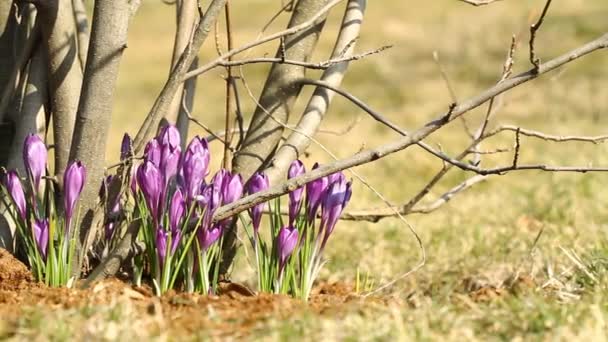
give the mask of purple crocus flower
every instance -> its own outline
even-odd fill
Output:
[[[217,224],[212,227],[205,229],[199,229],[197,236],[199,240],[200,245],[203,252],[207,251],[209,247],[213,245],[217,241],[218,241],[221,235],[223,230],[221,225]]]
[[[120,160],[123,161],[125,160],[132,155],[132,142],[131,138],[128,133],[125,133],[122,140],[121,145]]]
[[[170,180],[177,174],[181,156],[181,147],[177,146],[173,147],[167,144],[162,146],[161,152],[161,156],[159,168],[163,176],[165,186],[169,184]]]
[[[327,189],[329,182],[328,177],[323,177],[306,184],[306,189],[307,199],[306,208],[307,218],[309,222],[313,222],[316,216],[319,207],[321,203]],[[317,169],[319,166],[318,162],[314,164],[313,170]]]
[[[44,175],[46,171],[47,155],[48,154],[46,146],[40,137],[35,134],[29,134],[24,141],[23,156],[24,161],[27,172],[32,181],[36,191],[38,191],[41,179]]]
[[[247,186],[247,192],[250,194],[254,194],[265,190],[269,188],[269,180],[267,175],[263,173],[259,172],[254,174],[250,180]],[[258,232],[261,221],[263,211],[267,203],[261,203],[251,208],[249,212],[252,220],[254,235],[255,238]]]
[[[159,141],[161,145],[168,145],[174,148],[180,146],[181,142],[181,139],[179,131],[174,125],[165,125],[162,129],[158,137]]]
[[[298,214],[300,210],[304,189],[303,186],[294,190],[289,193],[289,225],[293,225]],[[299,159],[292,162],[288,171],[288,179],[291,179],[305,173],[305,168],[303,163]]]
[[[242,178],[240,174],[230,175],[230,172],[224,180],[223,189],[223,204],[228,204],[233,202],[237,200],[242,197],[243,191],[243,187]]]
[[[211,226],[213,215],[218,207],[220,206],[223,200],[222,181],[224,180],[220,177],[213,177],[217,181],[206,186],[202,193],[202,200],[205,204],[205,210],[202,221],[203,229],[209,229]]]
[[[170,203],[169,216],[169,223],[171,231],[174,232],[179,230],[180,222],[183,217],[185,210],[185,204],[182,192],[179,188],[174,192]]]
[[[155,224],[159,224],[159,210],[161,195],[163,188],[163,181],[159,169],[150,161],[146,161],[137,169],[137,181],[138,185],[142,191],[147,205]]]
[[[86,178],[86,170],[83,164],[79,161],[75,161],[68,166],[64,174],[63,187],[64,185],[64,204],[67,227],[66,233],[69,229],[70,223],[73,216],[76,203],[79,198],[84,186]]]
[[[47,251],[49,238],[49,219],[40,220],[36,219],[32,228],[33,228],[34,238],[38,249],[44,260],[46,260]]]
[[[153,163],[156,167],[160,167],[162,150],[160,145],[157,139],[151,139],[146,145],[144,151],[144,157],[146,161],[149,161]]]
[[[321,247],[322,249],[324,247],[336,224],[344,208],[350,199],[352,193],[351,186],[351,182],[346,182],[345,177],[338,177],[336,181],[328,187],[322,206],[321,228],[325,233]]]
[[[18,175],[16,171],[12,170],[7,173],[5,180],[5,184],[6,188],[12,199],[16,207],[18,213],[20,217],[24,220],[26,219],[26,203],[25,194],[21,182]]]
[[[279,256],[279,275],[281,275],[287,260],[294,250],[297,244],[298,240],[298,230],[294,227],[288,226],[280,229],[277,238],[277,249]]]
[[[185,151],[182,163],[182,171],[184,187],[186,190],[186,197],[191,200],[199,194],[201,185],[205,177],[208,173],[208,167],[210,159],[210,155],[207,142],[205,139],[200,139],[197,135],[190,143]]]

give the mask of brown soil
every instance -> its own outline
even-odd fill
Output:
[[[110,305],[119,301],[125,301],[135,309],[138,315],[161,318],[162,323],[158,329],[168,329],[177,333],[188,334],[199,331],[203,328],[214,331],[215,336],[245,336],[255,327],[258,322],[272,318],[281,319],[297,311],[311,311],[318,314],[338,315],[352,304],[356,305],[364,300],[353,292],[352,286],[344,284],[322,284],[316,288],[308,304],[284,295],[262,294],[255,295],[244,286],[233,283],[222,283],[219,296],[204,296],[196,294],[178,293],[169,293],[160,298],[155,297],[149,287],[136,288],[125,282],[115,278],[105,280],[85,289],[49,288],[42,284],[34,282],[27,267],[0,248],[0,316],[7,322],[18,320],[24,309],[41,306],[52,309],[69,308],[77,308],[100,305]],[[364,299],[368,302],[385,304],[386,299],[377,297]]]

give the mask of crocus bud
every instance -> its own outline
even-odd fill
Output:
[[[250,180],[247,186],[247,192],[250,194],[254,194],[265,190],[269,188],[269,180],[267,175],[263,173],[255,173]],[[258,236],[257,235],[261,221],[263,211],[266,205],[265,203],[260,203],[250,209],[249,213],[251,217],[254,231],[254,236]]]
[[[289,225],[293,225],[298,214],[300,210],[303,194],[304,189],[305,188],[301,187],[294,190],[289,193]],[[288,179],[293,178],[305,173],[305,168],[303,163],[299,159],[292,162],[288,171]]]
[[[141,165],[140,165],[137,171],[137,181],[138,185],[142,191],[146,203],[155,224],[158,224],[160,200],[163,187],[163,181],[159,169],[150,161],[146,161]]]
[[[144,159],[153,163],[157,168],[160,167],[161,159],[161,154],[162,152],[161,147],[157,139],[153,139],[147,143],[144,150]]]
[[[26,219],[26,203],[25,194],[20,180],[17,172],[13,170],[8,172],[5,179],[5,186],[13,201],[20,217],[24,220]]]
[[[36,244],[38,249],[44,260],[46,260],[47,251],[49,238],[49,219],[40,220],[36,219],[33,226],[33,233]]]
[[[199,194],[201,185],[208,172],[208,167],[210,159],[210,154],[208,148],[207,142],[205,139],[201,139],[197,136],[189,144],[184,154],[182,165],[182,173],[184,180],[184,186],[186,190],[186,196],[190,201]]]
[[[67,226],[68,228],[74,213],[75,206],[83,189],[86,178],[86,170],[83,164],[79,161],[75,161],[68,166],[64,174],[64,201],[66,220]]]
[[[179,230],[180,222],[184,214],[185,210],[185,204],[181,190],[177,189],[174,193],[171,200],[170,204],[169,215],[169,221],[171,232]]]
[[[181,142],[181,139],[179,131],[174,125],[165,125],[162,129],[158,137],[159,141],[161,145],[168,145],[174,148],[180,146]]]
[[[166,231],[161,227],[159,227],[156,231],[156,245],[157,253],[161,267],[161,269],[163,264],[164,266],[165,257],[166,259],[167,248],[168,232]]]
[[[323,177],[306,184],[306,189],[307,199],[306,208],[307,218],[310,223],[315,219],[317,212],[328,186],[329,181],[327,177]],[[319,165],[318,163],[314,163],[313,170],[317,169]]]
[[[120,160],[123,161],[132,156],[132,141],[130,136],[126,133],[125,133],[122,140],[121,145],[120,156]]]
[[[277,238],[277,249],[279,256],[279,275],[281,275],[287,260],[292,253],[296,246],[298,241],[298,230],[294,227],[288,226],[280,229]]]
[[[219,239],[222,233],[222,229],[221,225],[215,225],[207,229],[203,229],[199,228],[198,234],[197,236],[199,240],[200,245],[203,252],[207,250],[211,246]]]
[[[169,183],[172,178],[177,174],[178,168],[180,162],[181,154],[181,150],[180,146],[172,147],[169,145],[163,145],[161,152],[160,167],[159,167],[164,179],[165,186]]]
[[[243,187],[242,178],[240,174],[231,175],[229,174],[226,178],[224,182],[223,193],[223,204],[228,204],[233,202],[237,200],[242,197],[243,191]]]
[[[24,141],[23,156],[25,166],[28,174],[32,181],[36,191],[38,191],[41,179],[44,175],[46,171],[47,155],[47,149],[41,138],[35,134],[29,134]]]
[[[322,244],[322,248],[324,247],[327,240],[331,234],[344,208],[350,199],[352,192],[351,187],[351,183],[346,181],[344,177],[340,177],[337,181],[330,185],[325,196],[322,207],[321,229],[324,230],[325,234]]]

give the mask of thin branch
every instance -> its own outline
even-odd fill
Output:
[[[213,0],[208,7],[195,29],[192,38],[184,51],[181,55],[166,83],[142,125],[135,138],[133,143],[134,153],[140,153],[146,142],[153,134],[161,119],[161,115],[166,112],[171,102],[184,80],[184,76],[197,56],[198,52],[208,36],[221,10],[224,6],[227,0]]]
[[[225,53],[216,59],[200,67],[185,74],[183,78],[184,80],[198,75],[216,67],[228,60],[228,58],[255,47],[274,40],[303,31],[317,24],[319,20],[323,18],[326,13],[338,4],[344,0],[333,0],[307,20],[300,24],[279,32],[261,38]]]
[[[226,77],[226,87],[225,110],[225,136],[223,160],[223,167],[228,170],[232,170],[232,151],[231,146],[233,137],[232,130],[234,123],[233,107],[234,87],[234,81],[232,69],[232,66],[227,66],[226,69],[227,74]],[[226,36],[228,50],[233,50],[233,43],[232,24],[231,17],[230,2],[227,2],[225,6]],[[232,62],[232,56],[228,58],[228,62]]]
[[[537,58],[535,52],[535,41],[537,32],[540,28],[551,4],[552,0],[547,0],[544,7],[542,12],[536,23],[532,24],[530,27],[529,53],[530,62],[534,66],[534,70],[538,71],[540,63],[540,58]]]
[[[325,70],[336,64],[340,64],[345,62],[356,61],[384,51],[393,47],[392,45],[385,45],[385,46],[358,54],[345,57],[339,57],[330,59],[325,61],[315,62],[310,62],[286,59],[281,57],[264,57],[250,58],[239,60],[235,60],[219,61],[213,65],[210,65],[196,69],[186,75],[186,79],[202,74],[218,67],[229,67],[242,66],[251,64],[270,63],[274,63],[298,66],[314,70]],[[195,70],[197,74],[190,74],[194,72]]]
[[[491,4],[495,2],[501,1],[503,0],[457,0],[477,7]]]
[[[472,187],[476,184],[487,180],[487,176],[475,175],[450,189],[440,196],[438,199],[427,205],[411,208],[408,204],[386,208],[382,208],[367,210],[357,210],[345,211],[340,218],[341,220],[356,221],[362,221],[377,222],[382,219],[397,216],[395,209],[402,215],[421,214],[428,214],[438,209],[450,201],[456,195],[463,192]]]
[[[333,98],[333,92],[324,87],[317,87],[310,99],[295,129],[284,144],[280,146],[272,161],[272,165],[264,171],[268,176],[271,182],[284,178],[288,168],[292,161],[305,151],[312,141],[309,137],[314,136],[317,132]],[[321,77],[323,84],[328,84],[337,88],[341,83],[349,65],[347,61],[353,53],[355,48],[354,42],[359,35],[363,19],[366,1],[350,0],[347,5],[342,21],[341,28],[332,52],[331,59],[345,59],[340,64],[334,64],[331,68],[326,70]]]
[[[488,137],[493,136],[501,132],[506,131],[510,131],[515,132],[519,131],[519,134],[526,136],[554,142],[588,142],[596,144],[602,143],[608,140],[608,134],[595,136],[587,136],[567,135],[563,136],[557,135],[552,135],[548,134],[538,131],[522,128],[517,126],[509,125],[502,125],[490,131],[483,135],[484,139]]]
[[[309,182],[342,170],[375,161],[393,153],[404,150],[420,141],[442,127],[447,123],[490,100],[491,98],[520,85],[593,52],[608,47],[608,34],[601,35],[601,37],[540,65],[538,72],[531,70],[520,74],[490,88],[475,97],[465,101],[440,115],[434,120],[427,123],[421,128],[409,135],[387,144],[371,149],[362,151],[344,159],[328,164],[272,187],[265,191],[245,197],[228,205],[218,208],[214,217],[215,222],[235,215],[256,205],[287,193],[304,185]],[[587,171],[608,171],[603,169],[591,169]],[[555,171],[572,171],[563,169]],[[539,166],[534,169],[541,169]]]

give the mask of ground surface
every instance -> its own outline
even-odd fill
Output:
[[[420,261],[420,252],[405,223],[393,218],[374,223],[340,222],[328,248],[329,262],[321,275],[322,284],[309,305],[278,296],[241,297],[231,291],[217,299],[171,295],[157,301],[149,293],[112,280],[86,292],[44,289],[27,281],[22,269],[0,273],[0,336],[26,341],[47,336],[60,341],[71,336],[128,340],[138,336],[162,340],[204,337],[284,340],[305,336],[307,340],[435,339],[440,340],[605,340],[607,328],[608,202],[603,190],[608,181],[606,174],[554,174],[533,171],[493,177],[462,194],[432,214],[406,217],[420,235],[428,256],[425,266],[378,294],[365,298],[360,295],[411,270]],[[452,100],[432,52],[436,51],[458,100],[469,98],[497,81],[512,33],[519,37],[514,72],[528,70],[527,29],[545,1],[502,1],[486,7],[472,7],[455,0],[426,1],[368,1],[367,17],[357,50],[362,51],[393,43],[392,50],[352,64],[343,86],[405,129],[414,129],[443,112]],[[507,94],[492,124],[507,123],[558,135],[598,135],[607,133],[608,57],[603,50]],[[172,45],[173,8],[154,1],[144,1],[133,22],[120,77],[108,161],[116,160],[122,132],[135,133],[166,78]],[[604,34],[608,6],[604,0],[555,1],[538,36],[537,53],[545,61]],[[393,203],[406,203],[442,167],[441,163],[415,148],[355,170]],[[363,119],[346,135],[319,134],[319,141],[340,158],[396,137],[343,99],[334,100],[324,130],[341,131],[360,114]],[[607,146],[581,143],[558,144],[523,138],[520,162],[540,162],[555,165],[608,165]],[[221,69],[199,78],[194,115],[216,131],[222,129],[224,100]],[[235,38],[237,46],[254,38],[280,1],[234,1]],[[429,144],[440,144],[446,153],[458,154],[470,141],[458,121],[428,139]],[[356,181],[351,209],[383,206],[381,201],[360,182]],[[429,203],[470,175],[453,169],[422,202]],[[314,60],[328,58],[340,11],[333,13]],[[256,97],[263,84],[266,65],[244,68],[245,79]],[[250,285],[253,273],[242,252],[233,280]],[[481,149],[512,148],[513,136],[505,135],[483,145]],[[483,157],[482,165],[489,167],[510,163],[511,153]],[[320,147],[313,146],[305,163],[332,160]],[[476,128],[486,110],[481,108],[467,115],[468,124]],[[243,113],[250,114],[255,105],[241,86]],[[200,58],[208,61],[216,52],[211,40],[207,42]],[[374,280],[354,289],[357,272]],[[251,57],[273,52],[277,46],[267,46],[249,53]],[[221,159],[220,145],[213,144],[215,167]],[[278,31],[287,21],[282,17],[268,32]],[[297,105],[304,106],[309,88]],[[5,273],[19,280],[6,282]],[[194,126],[193,133],[205,134]]]

